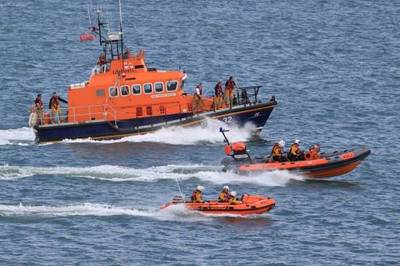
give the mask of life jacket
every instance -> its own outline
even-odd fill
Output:
[[[60,103],[59,105],[59,101],[57,97],[55,97],[52,99],[51,108],[53,110],[58,111],[59,107]]]
[[[310,148],[308,152],[305,157],[306,157],[307,160],[314,160],[319,158],[320,157],[318,151],[314,148]]]
[[[37,98],[35,100],[35,106],[38,108],[43,109],[43,103],[41,99]]]
[[[221,85],[219,84],[218,83],[215,87],[215,96],[222,96],[223,92],[223,89]]]
[[[283,152],[281,147],[280,147],[278,143],[274,144],[274,145],[272,149],[271,155],[274,157],[274,156],[278,156],[281,157]]]
[[[219,196],[218,201],[222,202],[226,202],[229,201],[230,197],[230,194],[224,191],[223,191],[219,193]]]
[[[225,85],[225,89],[228,90],[233,90],[235,85],[235,82],[233,80],[229,79],[226,83]]]
[[[299,148],[298,144],[294,143],[295,144],[292,144],[290,148],[289,153],[295,156],[297,156],[301,154],[300,148]]]
[[[202,192],[197,190],[193,191],[191,198],[191,201],[194,202],[202,202]]]
[[[242,202],[236,199],[238,198],[232,196],[231,197],[229,201],[229,204],[239,204]]]

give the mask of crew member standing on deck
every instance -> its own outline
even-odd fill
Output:
[[[99,68],[100,72],[104,72],[105,71],[104,66],[106,63],[106,54],[105,56],[104,52],[101,52],[98,59],[97,64]]]
[[[224,91],[225,99],[225,103],[230,106],[232,106],[233,102],[234,94],[234,89],[236,85],[233,79],[233,76],[230,76],[228,80],[226,81],[225,86],[225,93]]]
[[[195,94],[194,92],[192,104],[193,114],[196,114],[202,111],[203,105],[202,98],[201,98],[203,86],[202,87],[202,83],[200,83],[196,86],[195,90]]]
[[[215,92],[215,97],[214,101],[215,109],[219,109],[222,108],[223,100],[223,91],[222,82],[220,81],[218,81],[214,88]]]
[[[60,101],[65,103],[69,103],[67,101],[58,96],[56,92],[53,92],[53,96],[51,98],[49,102],[49,108],[51,111],[51,117],[52,123],[59,123],[61,122],[61,118]]]
[[[35,100],[35,104],[34,106],[37,117],[37,121],[36,124],[39,125],[43,124],[43,117],[44,113],[43,106],[44,108],[43,102],[41,98],[41,94],[38,94]]]

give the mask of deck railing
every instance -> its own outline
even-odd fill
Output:
[[[191,113],[193,109],[192,103],[184,104],[183,105],[179,102],[174,102],[170,103],[163,103],[147,105],[138,105],[124,106],[117,109],[109,104],[81,106],[65,108],[60,108],[60,112],[58,114],[53,114],[51,110],[45,115],[44,124],[55,124],[73,122],[83,122],[100,120],[104,120],[112,122],[117,126],[117,121],[121,119],[131,119],[161,115],[167,115],[185,112]],[[221,109],[232,108],[236,106],[245,106],[259,103],[258,96],[259,90],[262,86],[250,86],[248,87],[244,87],[236,88],[234,97],[232,103],[228,105],[224,104]],[[211,104],[203,105],[200,113],[214,111],[214,112],[218,110],[215,106],[215,97]]]
[[[235,96],[233,105],[249,105],[258,103],[258,95],[259,91],[262,86],[249,86],[245,87],[241,87],[237,88]]]
[[[117,109],[109,104],[99,105],[78,106],[76,107],[60,108],[58,113],[53,112],[50,109],[45,115],[44,119],[44,124],[58,124],[72,122],[81,122],[101,120],[111,121],[117,126],[117,121],[121,119],[149,117],[155,115],[168,115],[182,112],[182,105],[178,102],[174,102],[172,103],[164,104],[141,105],[125,106]],[[187,111],[191,112],[191,106],[187,106]],[[127,109],[126,111],[122,109]]]

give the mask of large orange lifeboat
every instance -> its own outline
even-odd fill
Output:
[[[234,97],[228,101],[224,101],[222,96],[206,96],[202,94],[191,94],[184,91],[184,86],[187,75],[183,70],[164,71],[149,67],[146,63],[143,49],[135,54],[125,48],[123,40],[124,35],[121,28],[119,32],[108,32],[100,11],[97,16],[97,26],[94,33],[98,36],[102,50],[95,66],[88,80],[80,83],[70,85],[67,91],[67,107],[55,108],[38,112],[38,122],[32,126],[36,135],[37,142],[52,142],[68,139],[90,138],[95,140],[119,138],[132,135],[148,133],[169,126],[190,126],[200,124],[207,118],[217,119],[229,123],[235,123],[239,126],[243,126],[249,122],[255,125],[255,131],[260,133],[277,102],[274,97],[264,102],[259,99],[258,94],[261,86],[235,87]]]
[[[262,196],[245,194],[241,197],[240,203],[235,204],[231,204],[227,202],[219,202],[215,200],[206,201],[201,203],[184,202],[181,196],[177,196],[170,202],[162,206],[161,205],[161,209],[165,209],[169,207],[178,205],[179,204],[183,204],[185,208],[192,211],[196,211],[206,215],[237,215],[242,216],[257,215],[262,214],[269,211],[276,206],[276,200],[272,198]]]

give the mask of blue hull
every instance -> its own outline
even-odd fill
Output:
[[[256,126],[257,131],[261,131],[268,119],[273,109],[276,105],[276,101],[271,101],[273,102],[244,106],[229,109],[195,115],[191,113],[183,113],[170,115],[115,121],[88,121],[84,123],[68,123],[52,125],[35,126],[36,141],[39,143],[60,141],[64,139],[80,139],[89,138],[101,140],[104,139],[114,139],[132,135],[143,134],[155,131],[163,127],[174,126],[187,126],[198,125],[207,118],[214,118],[229,123],[234,123],[239,126],[243,126],[247,123],[251,123]]]

